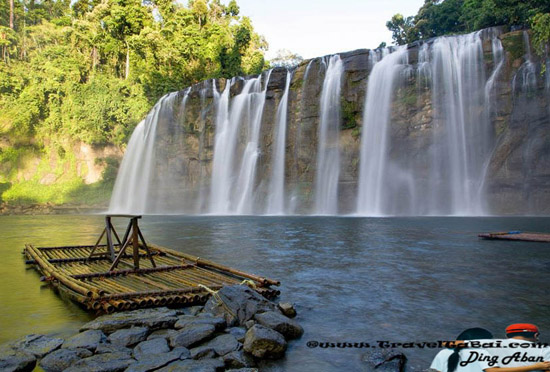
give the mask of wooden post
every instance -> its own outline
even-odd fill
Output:
[[[134,269],[139,269],[139,242],[138,231],[139,231],[137,219],[136,217],[135,217],[131,219],[132,227],[132,237],[133,251]]]
[[[106,228],[107,244],[109,252],[111,256],[112,261],[114,261],[116,257],[113,245],[111,229],[112,226],[111,221],[111,216],[107,215],[105,218],[106,224]]]

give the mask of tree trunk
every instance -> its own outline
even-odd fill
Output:
[[[10,10],[9,21],[9,25],[12,30],[14,29],[14,0],[9,0],[10,2]]]
[[[126,64],[125,75],[125,79],[128,79],[130,71],[130,60],[129,49],[129,45],[127,41],[126,42],[127,49],[126,58]]]

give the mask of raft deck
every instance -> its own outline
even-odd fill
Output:
[[[477,236],[485,239],[498,240],[525,241],[534,242],[550,242],[550,234],[542,233],[533,233],[525,232],[514,231],[510,232],[500,232],[486,233],[480,234]]]
[[[35,247],[31,244],[26,244],[24,252],[27,258],[26,264],[33,264],[37,270],[43,274],[42,280],[48,282],[71,299],[78,302],[91,310],[110,313],[114,311],[174,304],[191,306],[205,303],[211,293],[225,286],[245,283],[270,300],[281,293],[269,286],[280,285],[278,281],[250,274],[201,258],[145,242],[137,225],[137,218],[133,216],[122,242],[118,237],[110,221],[110,216],[106,216],[106,228],[95,245],[83,245],[52,247]],[[107,235],[107,244],[98,244],[104,235]],[[113,244],[111,233],[115,234],[118,244]],[[124,249],[133,246],[133,252],[128,252]],[[143,239],[140,243],[137,238],[138,234]],[[133,232],[131,224],[135,224]]]

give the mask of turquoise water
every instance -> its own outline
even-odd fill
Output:
[[[417,342],[452,339],[465,328],[480,326],[489,329],[496,337],[502,337],[504,328],[512,322],[531,322],[540,326],[543,342],[550,340],[548,272],[550,268],[550,244],[538,243],[486,241],[476,238],[479,232],[509,230],[550,231],[550,218],[347,218],[325,217],[212,217],[146,216],[140,222],[146,238],[155,243],[217,261],[236,268],[280,280],[281,300],[295,303],[299,314],[297,319],[305,329],[304,337],[291,343],[286,359],[265,366],[267,370],[296,371],[363,370],[365,349],[307,348],[307,341],[332,342],[365,342],[377,345],[376,341]],[[76,305],[61,298],[39,281],[39,274],[25,266],[21,252],[26,242],[40,246],[93,243],[103,227],[102,216],[0,216],[0,307],[0,343],[31,333],[52,333],[67,336],[92,317]],[[438,349],[406,349],[410,370],[419,371],[427,367]]]

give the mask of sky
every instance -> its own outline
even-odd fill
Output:
[[[396,13],[400,13],[406,16],[415,15],[425,0],[306,0],[237,0],[240,10],[240,16],[249,16],[256,32],[264,36],[269,44],[269,49],[266,55],[267,59],[273,58],[279,49],[287,49],[301,56],[306,59],[363,48],[374,49],[383,41],[388,45],[392,44],[391,33],[385,26],[386,22]],[[221,1],[227,5],[229,0]]]

